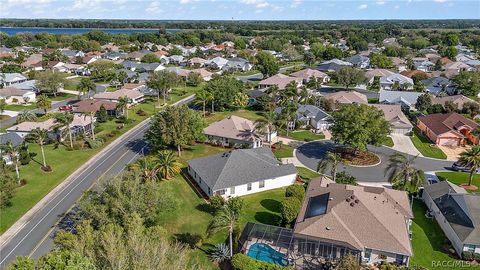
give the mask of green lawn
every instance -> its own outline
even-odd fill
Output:
[[[385,141],[382,142],[382,145],[389,147],[393,147],[394,145],[394,143],[391,137],[388,136]]]
[[[297,168],[298,176],[307,182],[308,182],[311,180],[320,176],[320,174],[311,170],[307,168],[301,167],[295,167]]]
[[[285,188],[276,189],[257,193],[243,197],[246,203],[245,210],[243,214],[240,218],[240,222],[242,227],[248,222],[252,222],[268,224],[272,225],[279,226],[281,222],[281,203],[285,197]]]
[[[35,104],[22,105],[18,104],[8,104],[5,106],[5,110],[18,111],[27,110],[31,110],[36,108]]]
[[[76,97],[78,96],[72,94],[66,93],[57,93],[57,95],[55,96],[51,96],[49,97],[51,101],[62,101],[69,98]]]
[[[317,134],[310,131],[309,131],[303,130],[305,131],[295,131],[289,132],[288,137],[295,140],[299,141],[303,141],[307,142],[316,140],[320,140],[325,138],[325,136],[323,133]]]
[[[432,142],[422,135],[418,129],[414,127],[414,131],[411,140],[414,145],[418,150],[420,153],[426,157],[428,157],[440,159],[446,159],[447,157],[445,153],[440,149],[438,147],[434,146]]]
[[[436,174],[440,179],[441,180],[447,180],[457,185],[466,184],[468,184],[469,178],[469,173],[463,172],[437,172]],[[473,177],[473,181],[472,183],[478,187],[480,187],[480,174],[475,174]],[[473,192],[480,192],[480,190],[477,189],[476,191],[468,190],[466,191]]]
[[[260,73],[260,71],[256,70],[251,70],[249,71],[244,71],[246,72],[238,71],[233,73],[232,75],[235,76],[248,76]]]
[[[427,209],[423,202],[415,200],[413,204],[413,210],[415,218],[413,219],[412,230],[413,236],[412,245],[414,254],[410,261],[410,266],[422,266],[428,269],[448,270],[453,268],[445,267],[432,267],[432,261],[453,261],[459,259],[454,258],[443,252],[442,246],[443,242],[446,238],[443,232],[435,220],[436,219],[427,219],[425,216]],[[467,269],[480,269],[473,266]]]
[[[293,157],[293,152],[294,148],[288,145],[284,144],[276,144],[276,148],[277,147],[274,152],[274,156],[277,158],[284,158]]]
[[[206,119],[207,123],[209,123],[209,124],[214,122],[219,121],[229,116],[234,115],[248,119],[252,121],[255,121],[261,118],[262,116],[256,112],[248,110],[241,110],[239,111],[234,111],[216,112],[207,116]]]
[[[63,88],[67,90],[77,90],[76,88],[79,81],[71,79],[65,81],[64,86]]]

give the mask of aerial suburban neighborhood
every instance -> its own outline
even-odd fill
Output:
[[[50,1],[8,1],[0,11],[0,269],[132,269],[313,270],[480,269],[480,2],[444,0],[408,1],[268,1],[264,0],[214,1]]]

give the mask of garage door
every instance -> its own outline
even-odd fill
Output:
[[[392,133],[395,134],[404,134],[404,135],[408,133],[410,130],[410,129],[394,128],[392,128]]]
[[[459,144],[459,140],[454,138],[443,138],[439,139],[439,145],[454,146],[458,146]]]

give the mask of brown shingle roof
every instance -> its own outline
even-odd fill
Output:
[[[440,135],[447,132],[452,131],[458,132],[456,131],[462,126],[468,126],[473,130],[479,127],[479,125],[473,121],[462,116],[462,115],[452,112],[454,113],[443,114],[439,113],[420,117],[419,116],[418,121],[420,121],[428,127],[431,131],[437,135]]]
[[[254,133],[255,129],[255,126],[253,122],[247,119],[233,115],[222,120],[215,122],[211,124],[203,130],[204,134],[209,135],[227,138],[245,141],[257,141],[261,139]]]
[[[413,217],[406,192],[377,187],[362,187],[334,183],[324,179],[311,181],[309,186],[299,215],[294,229],[295,233],[306,235],[338,243],[361,250],[367,248],[411,256],[412,252],[407,224],[408,219]],[[310,199],[321,195],[328,196],[325,214],[309,217],[306,214]]]
[[[343,104],[350,104],[354,103],[361,104],[367,104],[368,102],[367,96],[363,94],[355,91],[340,91],[338,92],[332,93],[325,95],[325,99],[330,99],[336,102]]]
[[[106,110],[116,110],[116,107],[117,103],[109,101],[103,100],[90,99],[86,99],[79,102],[74,105],[76,107],[74,111],[80,113],[91,112],[95,112],[99,111],[101,106],[103,105],[104,106]]]

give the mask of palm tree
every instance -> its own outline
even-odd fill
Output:
[[[15,165],[16,174],[18,182],[20,182],[19,167],[19,157],[20,145],[14,146],[9,140],[7,143],[0,146],[0,148],[10,159]]]
[[[37,117],[32,111],[24,110],[18,114],[16,118],[16,122],[19,123],[25,122],[27,121],[32,122],[37,120]]]
[[[6,104],[7,105],[5,100],[4,99],[0,99],[0,115],[4,115],[3,114],[6,108]]]
[[[310,96],[308,89],[304,86],[303,86],[300,91],[299,96],[298,102],[303,105],[307,104],[307,102]]]
[[[277,117],[274,111],[270,109],[270,111],[264,113],[262,118],[259,119],[255,121],[255,128],[262,134],[264,134],[268,136],[267,140],[268,140],[270,146],[271,144],[272,134],[274,133],[276,129],[276,125],[275,123],[277,119]]]
[[[84,94],[86,93],[88,94],[91,90],[92,92],[96,90],[96,86],[94,82],[91,79],[87,78],[82,78],[78,84],[77,84],[76,88],[79,94],[78,95],[79,97]]]
[[[233,255],[233,233],[234,229],[237,224],[242,209],[241,198],[235,197],[228,200],[220,211],[218,211],[214,218],[209,225],[207,229],[208,234],[214,233],[227,228],[229,235],[230,253],[230,257],[234,256]]]
[[[325,158],[319,161],[317,167],[317,172],[324,174],[328,167],[330,167],[330,171],[331,175],[333,181],[336,182],[337,168],[338,165],[342,162],[342,158],[341,157],[338,153],[331,151],[327,151],[326,154]]]
[[[140,172],[141,175],[145,182],[146,181],[158,181],[159,179],[159,165],[154,158],[144,157],[138,160],[130,166],[131,170],[132,170],[136,172]]]
[[[175,152],[171,151],[163,150],[165,151],[160,151],[158,157],[158,171],[162,178],[168,180],[174,175],[179,173],[181,170],[181,165],[174,153]]]
[[[461,153],[459,158],[458,163],[462,166],[469,168],[470,172],[469,173],[469,181],[468,185],[471,186],[473,181],[473,175],[477,172],[480,167],[480,146],[477,145]]]
[[[422,184],[424,180],[424,175],[423,171],[415,168],[412,163],[418,157],[409,158],[401,153],[396,153],[389,158],[389,163],[385,170],[385,174],[388,174],[388,181],[392,183],[392,185],[402,190],[416,192]]]
[[[36,100],[36,107],[44,110],[44,114],[46,114],[48,109],[51,109],[52,107],[52,103],[50,99],[44,94],[43,94],[39,96],[38,96]]]
[[[43,162],[43,167],[46,167],[46,159],[45,157],[44,146],[48,139],[48,131],[44,129],[36,128],[30,132],[28,136],[33,140],[40,146],[42,154]]]
[[[55,120],[57,123],[59,128],[60,127],[66,127],[68,132],[70,144],[70,147],[73,148],[73,143],[71,131],[70,126],[71,123],[73,122],[74,116],[72,113],[60,113],[62,114],[58,114],[55,116]]]
[[[121,109],[125,116],[125,119],[128,119],[128,107],[130,100],[127,96],[123,97],[118,98],[117,109]]]
[[[206,104],[209,100],[210,102],[210,96],[208,92],[203,89],[196,93],[196,94],[194,102],[195,105],[201,105],[203,109],[203,116],[205,119],[206,115]]]

